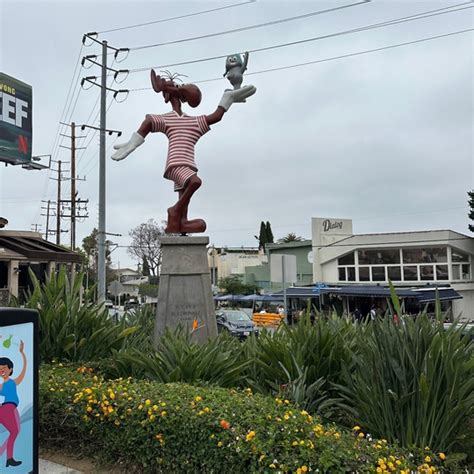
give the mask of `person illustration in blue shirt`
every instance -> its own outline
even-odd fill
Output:
[[[7,456],[6,467],[13,466],[19,466],[22,462],[14,459],[13,455],[15,442],[20,430],[20,418],[17,408],[19,401],[17,390],[17,386],[22,382],[25,376],[27,368],[27,360],[24,351],[24,342],[20,341],[19,349],[23,362],[23,366],[19,376],[14,379],[11,377],[13,373],[13,362],[8,358],[4,357],[0,357],[0,377],[3,378],[3,384],[0,384],[0,396],[4,397],[3,403],[0,406],[0,424],[4,426],[9,434],[5,444],[0,449],[0,454],[2,454],[6,446]]]

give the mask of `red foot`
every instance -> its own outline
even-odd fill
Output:
[[[193,219],[195,220],[183,221],[181,223],[181,227],[180,232],[183,233],[201,233],[205,231],[207,226],[204,220],[200,219]]]

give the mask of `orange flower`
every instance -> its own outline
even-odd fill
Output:
[[[230,423],[227,421],[223,419],[220,422],[220,426],[224,429],[229,429],[230,427]]]
[[[198,328],[198,321],[197,319],[193,319],[192,327],[193,331],[197,330]]]

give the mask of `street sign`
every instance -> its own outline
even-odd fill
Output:
[[[4,458],[0,462],[9,467],[16,467],[11,472],[32,473],[38,473],[38,315],[37,311],[26,309],[0,308],[0,376],[3,380],[0,392],[0,434],[2,442],[0,449],[0,457],[5,452]]]
[[[32,159],[32,88],[31,86],[5,74],[0,72],[0,161],[11,164],[24,165],[31,163]]]

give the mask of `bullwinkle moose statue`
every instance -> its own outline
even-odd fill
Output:
[[[187,103],[194,108],[201,104],[202,95],[200,89],[194,84],[178,84],[175,80],[177,76],[161,77],[151,70],[151,80],[154,91],[158,93],[162,93],[165,103],[171,103],[172,111],[161,115],[147,114],[139,129],[133,134],[127,143],[114,145],[116,152],[112,155],[112,159],[118,161],[125,158],[144,142],[145,137],[151,132],[162,132],[168,137],[169,145],[164,177],[174,182],[174,190],[178,192],[178,201],[167,210],[168,218],[165,233],[172,234],[203,233],[207,227],[204,219],[196,219],[188,220],[188,208],[191,197],[203,183],[197,174],[198,169],[195,162],[194,147],[200,137],[210,130],[210,126],[220,121],[234,102],[243,102],[255,93],[256,89],[252,84],[233,90],[225,90],[221,100],[215,111],[209,115],[189,116],[183,113],[182,104]]]

